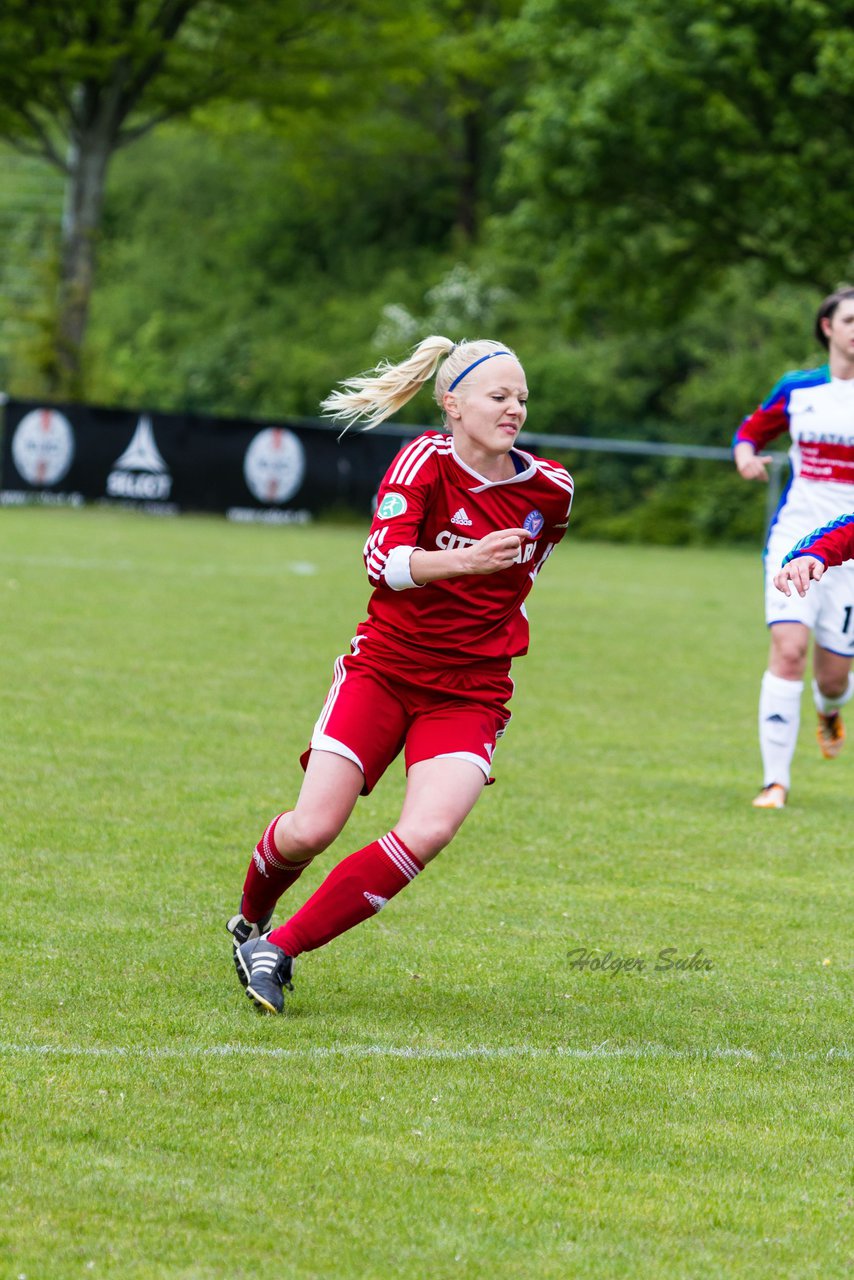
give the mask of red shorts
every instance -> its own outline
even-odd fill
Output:
[[[305,769],[311,749],[327,750],[354,760],[366,777],[362,794],[368,794],[403,749],[406,769],[419,762],[444,756],[470,760],[482,770],[489,782],[493,750],[511,718],[506,706],[514,687],[504,664],[467,669],[444,669],[440,674],[416,667],[392,673],[358,651],[358,642],[354,642],[354,652],[336,659],[332,685],[314,729],[309,749],[300,759]]]

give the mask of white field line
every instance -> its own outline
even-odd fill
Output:
[[[0,1042],[0,1057],[51,1057],[168,1060],[238,1057],[305,1060],[382,1058],[427,1061],[488,1061],[522,1059],[627,1060],[663,1059],[678,1061],[722,1061],[745,1060],[757,1063],[797,1063],[852,1060],[852,1051],[846,1048],[833,1047],[821,1052],[758,1051],[743,1047],[677,1048],[651,1043],[634,1046],[616,1046],[605,1043],[588,1047],[511,1045],[507,1046],[472,1045],[455,1048],[383,1045],[379,1044],[335,1044],[327,1046],[287,1047],[235,1044],[204,1046],[133,1046],[61,1045]]]
[[[194,563],[163,563],[155,565],[125,559],[91,558],[64,556],[42,556],[2,552],[0,556],[0,562],[6,565],[39,568],[62,569],[144,575],[148,574],[211,577],[232,574],[243,576],[276,577],[286,573],[291,573],[301,576],[311,576],[317,572],[317,565],[307,561],[281,561],[273,565]]]

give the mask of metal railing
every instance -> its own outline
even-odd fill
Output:
[[[544,450],[596,452],[655,457],[674,457],[724,462],[733,465],[731,448],[685,444],[544,433],[523,433],[518,437],[521,445]],[[789,464],[788,453],[771,452],[766,510],[767,523],[770,523],[778,507],[783,487],[783,475]],[[407,427],[401,424],[382,424],[377,431],[388,435],[409,438],[431,428],[420,426]]]

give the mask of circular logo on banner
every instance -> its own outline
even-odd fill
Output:
[[[65,476],[69,469],[74,455],[74,437],[70,422],[61,414],[51,409],[38,409],[27,414],[18,425],[12,440],[11,449],[13,461],[21,477],[32,486],[47,486],[54,485]]]
[[[405,513],[407,509],[407,502],[403,495],[396,493],[387,493],[377,511],[377,517],[384,520],[390,519]]]
[[[254,497],[262,503],[279,504],[288,501],[301,487],[305,472],[305,456],[302,444],[294,433],[284,428],[271,428],[259,432],[253,439],[247,449],[244,461],[244,474],[247,486]]]

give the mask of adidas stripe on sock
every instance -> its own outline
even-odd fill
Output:
[[[291,919],[271,932],[269,940],[292,957],[320,947],[379,911],[423,869],[422,864],[393,831],[348,856],[332,870],[316,891]]]
[[[274,842],[274,834],[277,822],[285,814],[279,814],[268,826],[255,848],[244,880],[241,914],[252,923],[261,920],[272,911],[282,894],[296,881],[312,859],[297,863],[290,862],[279,853]]]

